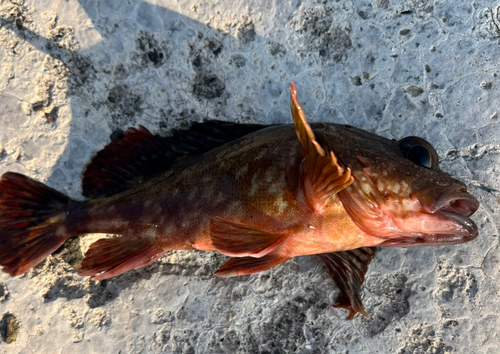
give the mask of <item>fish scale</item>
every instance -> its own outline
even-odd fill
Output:
[[[150,264],[171,250],[192,250],[215,251],[231,257],[214,275],[225,277],[250,274],[263,271],[298,256],[319,255],[342,293],[335,306],[348,309],[350,319],[358,312],[366,316],[360,293],[365,274],[378,246],[403,247],[463,243],[477,238],[477,227],[469,217],[478,209],[478,201],[466,191],[465,185],[439,169],[437,154],[429,143],[417,137],[408,137],[396,142],[350,126],[327,123],[308,124],[303,110],[297,99],[295,84],[291,84],[291,111],[294,125],[249,125],[218,121],[195,123],[190,130],[174,132],[170,137],[155,136],[143,127],[127,129],[96,155],[85,171],[82,184],[83,195],[90,199],[82,202],[73,201],[59,192],[20,174],[8,172],[0,178],[0,264],[10,276],[20,275],[45,259],[71,237],[89,233],[113,233],[119,237],[98,240],[91,245],[78,272],[81,276],[93,276],[93,280],[103,280]]]

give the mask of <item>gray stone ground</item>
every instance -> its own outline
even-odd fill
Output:
[[[315,257],[297,258],[262,274],[219,280],[211,275],[224,261],[224,257],[211,253],[173,252],[149,267],[98,283],[77,275],[75,269],[95,235],[68,242],[61,251],[19,279],[0,275],[0,353],[459,353],[499,353],[500,334],[500,252],[498,228],[500,224],[500,1],[335,1],[125,0],[4,0],[0,2],[0,172],[22,172],[80,199],[80,176],[87,161],[108,142],[113,131],[141,124],[160,134],[202,119],[222,119],[241,122],[290,123],[288,84],[296,81],[303,106],[311,121],[343,122],[397,139],[409,135],[423,136],[435,145],[442,159],[442,168],[466,182],[482,205],[474,217],[480,228],[480,238],[468,244],[446,247],[383,250],[378,253],[367,277],[364,299],[371,320],[360,317],[345,322],[346,311],[330,307],[339,291]]]

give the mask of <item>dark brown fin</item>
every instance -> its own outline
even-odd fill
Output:
[[[334,307],[348,309],[349,313],[347,320],[352,319],[356,313],[360,313],[369,318],[363,307],[361,297],[361,289],[367,269],[375,254],[376,248],[372,247],[362,247],[354,250],[323,254],[319,255],[326,264],[330,274],[339,288],[341,293]]]
[[[236,223],[216,217],[211,219],[209,227],[212,244],[217,251],[222,254],[234,257],[239,257],[250,256],[256,258],[262,257],[271,252],[284,242],[287,238],[289,234],[287,232],[279,233],[273,233],[257,229],[251,226],[240,223]]]
[[[125,237],[127,236],[109,239],[101,239],[91,245],[86,254],[78,274],[82,276],[90,276],[98,274],[91,279],[96,281],[111,278],[133,269],[137,269],[145,266],[155,261],[168,251],[157,246],[156,239],[147,237]]]
[[[232,258],[216,271],[214,275],[221,277],[229,277],[236,276],[247,275],[260,272],[269,269],[286,261],[288,258],[281,257],[274,255],[269,255],[259,258],[250,257]]]
[[[65,225],[67,206],[71,200],[59,192],[21,174],[7,172],[0,178],[0,263],[3,267],[2,271],[12,276],[16,276],[24,273],[39,263],[60,247],[70,236],[66,234]]]
[[[249,124],[240,124],[218,121],[209,121],[202,123],[194,123],[189,130],[175,131],[171,137],[162,137],[151,133],[145,128],[139,125],[139,129],[130,128],[115,139],[96,155],[88,166],[83,176],[82,187],[82,194],[87,197],[94,198],[113,195],[128,188],[139,181],[148,179],[169,169],[172,164],[180,157],[191,154],[200,154],[251,133],[266,127],[265,125]]]
[[[317,140],[311,128],[307,122],[304,112],[298,100],[295,86],[292,82],[290,85],[291,95],[291,111],[297,135],[304,152],[306,165],[305,172],[305,179],[303,187],[306,200],[311,207],[315,210],[321,208],[329,197],[350,185],[353,181],[350,168],[344,169],[338,162],[334,153],[330,148],[327,152]]]

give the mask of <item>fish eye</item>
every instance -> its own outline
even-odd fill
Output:
[[[430,143],[423,139],[418,137],[411,136],[402,139],[398,141],[399,148],[404,157],[416,163],[421,166],[432,169],[438,169],[439,159],[437,154],[435,150]]]

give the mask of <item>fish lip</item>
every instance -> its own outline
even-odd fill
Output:
[[[462,230],[458,230],[459,233],[455,236],[461,235],[464,239],[463,243],[475,239],[478,235],[478,228],[474,221],[467,216],[460,214],[456,212],[453,212],[442,210],[439,213],[444,216],[449,220],[453,221],[462,227]]]
[[[454,189],[442,192],[438,195],[434,202],[429,204],[421,203],[425,210],[431,214],[440,215],[448,220],[452,225],[451,229],[445,230],[416,237],[414,241],[419,244],[426,243],[430,245],[445,245],[462,243],[470,241],[474,239],[478,236],[478,227],[469,217],[475,213],[479,207],[479,201],[472,195],[467,192],[464,183],[457,183]]]
[[[455,192],[444,192],[439,195],[434,205],[435,207],[435,211],[454,223],[457,227],[457,228],[454,234],[444,234],[444,237],[449,237],[452,235],[457,237],[457,243],[467,242],[475,239],[478,235],[478,227],[469,217],[475,213],[479,207],[479,201],[473,196],[465,191],[461,192],[453,191]],[[449,241],[445,244],[453,244],[456,242]],[[462,241],[459,242],[459,237],[462,237]]]
[[[379,246],[390,247],[405,247],[426,246],[430,246],[453,245],[468,242],[474,240],[478,235],[478,228],[474,221],[467,217],[458,213],[444,210],[438,212],[459,227],[454,232],[442,233],[434,233],[428,234],[422,233],[418,233],[411,236],[389,239],[379,244]]]
[[[438,212],[442,214],[442,212],[450,213],[456,213],[463,216],[468,217],[475,213],[479,206],[479,201],[473,196],[465,191],[463,192],[451,191],[453,192],[445,192],[441,193],[433,204],[428,210],[430,213],[434,213]]]
[[[383,242],[377,245],[383,247],[410,247],[433,246],[443,246],[459,244],[463,243],[468,242],[474,239],[475,237],[455,235],[453,234],[434,234],[428,235],[420,237],[409,237],[394,239],[390,239]]]

